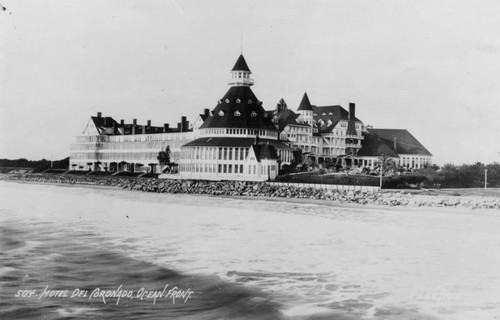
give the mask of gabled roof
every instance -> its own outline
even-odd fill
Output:
[[[312,106],[313,110],[313,120],[316,124],[321,120],[323,120],[324,125],[318,127],[318,132],[321,134],[326,133],[330,133],[337,126],[338,122],[342,120],[347,121],[349,120],[349,112],[339,105],[333,105],[331,106]],[[354,121],[360,122],[359,118],[354,117]],[[331,124],[327,125],[329,120],[331,120]]]
[[[286,126],[291,125],[310,127],[311,126],[306,123],[302,123],[298,121],[300,114],[296,113],[293,111],[289,109],[285,109],[279,112],[272,111],[268,111],[268,113],[272,115],[272,117],[278,124],[278,128],[279,132],[282,132]]]
[[[242,54],[238,57],[238,58],[234,66],[231,71],[246,71],[251,72]]]
[[[358,156],[378,156],[384,152],[390,156],[397,156],[401,154],[419,155],[432,156],[432,154],[409,132],[405,129],[369,129],[369,132],[364,136],[364,140],[362,144],[362,148],[358,151]]]
[[[299,111],[303,110],[307,111],[311,111],[313,110],[307,94],[306,91],[303,96],[302,100],[297,110]]]
[[[206,119],[200,128],[238,128],[261,129],[276,130],[271,118],[264,110],[261,103],[257,98],[249,87],[241,86],[235,86],[230,88],[214,109],[211,116]]]
[[[202,121],[206,121],[210,115],[208,114],[199,114],[199,115],[202,120]]]
[[[107,127],[113,127],[114,123],[119,124],[111,117],[103,117],[91,116],[91,118],[96,128]]]
[[[258,143],[260,144],[256,144],[252,145],[252,147],[257,159],[260,163],[261,160],[267,159],[274,160],[278,159],[277,151],[276,151],[275,147],[271,145],[268,143]]]

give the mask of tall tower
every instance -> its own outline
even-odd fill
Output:
[[[301,102],[297,110],[302,116],[305,122],[310,125],[313,126],[313,110],[307,94],[307,92],[305,92]]]
[[[254,81],[250,77],[251,72],[247,64],[243,55],[240,55],[231,71],[231,78],[229,81],[229,86],[240,86],[249,87],[253,85]]]

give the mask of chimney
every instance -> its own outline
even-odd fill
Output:
[[[168,123],[164,123],[164,128],[163,129],[164,133],[167,133],[169,130],[169,124]]]
[[[136,132],[137,119],[133,119],[132,132],[133,136],[134,134],[135,136]]]
[[[100,118],[102,117],[102,113],[101,112],[97,112],[97,117]]]
[[[177,128],[180,133],[181,131],[182,127],[181,123],[177,123]]]
[[[181,119],[181,126],[180,131],[183,132],[187,131],[188,127],[187,129],[188,122],[185,120],[187,119],[186,116],[182,116]]]
[[[348,116],[349,120],[355,118],[355,104],[353,103],[349,103],[349,112]]]
[[[151,127],[151,120],[147,120],[147,127]]]
[[[117,134],[117,123],[115,122],[113,122],[113,135]]]
[[[120,127],[122,131],[121,132],[122,135],[126,134],[125,133],[125,126],[124,121],[122,118],[120,121]]]
[[[207,118],[210,114],[210,110],[207,108],[205,108],[204,110],[204,114]]]
[[[146,126],[142,126],[142,134],[145,134],[146,132]]]

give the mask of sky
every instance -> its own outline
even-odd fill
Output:
[[[231,69],[242,50],[255,81],[253,91],[267,110],[274,109],[280,98],[284,98],[290,108],[296,110],[304,93],[308,93],[311,103],[318,106],[339,104],[346,108],[349,102],[356,103],[356,116],[368,125],[378,128],[408,129],[433,155],[433,161],[439,165],[500,161],[500,7],[498,0],[409,1],[403,0],[263,1],[99,0],[0,0],[5,10],[0,10],[0,158],[59,159],[69,156],[69,146],[83,130],[92,115],[98,113],[131,123],[135,117],[140,124],[152,119],[152,125],[162,126],[166,122],[174,126],[184,114],[191,121],[206,108],[213,109],[227,90]]]

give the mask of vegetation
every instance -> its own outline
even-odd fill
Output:
[[[24,158],[12,160],[8,159],[0,159],[0,168],[4,168],[8,170],[6,171],[16,168],[26,168],[33,169],[33,172],[41,172],[51,168],[51,161],[46,159],[38,160],[32,161],[34,160],[28,160]],[[52,166],[53,169],[68,169],[69,165],[69,157],[68,157],[61,160],[53,161]],[[4,172],[4,170],[1,171]]]
[[[165,150],[166,151],[161,150],[158,154],[157,159],[160,165],[164,166],[165,165],[169,165],[170,163],[170,148],[168,145]]]
[[[391,165],[384,165],[383,188],[389,189],[408,188],[484,188],[485,169],[489,170],[487,179],[488,187],[500,187],[500,164],[495,162],[487,165],[478,162],[472,165],[462,165],[458,166],[451,164],[446,164],[441,168],[436,165],[428,166],[425,168],[411,171]],[[377,186],[379,182],[378,177],[380,169],[376,169],[374,175],[363,174],[359,173],[355,174],[329,174],[325,168],[321,168],[312,172],[296,174],[288,174],[277,177],[275,181],[286,182],[307,183],[330,184],[358,185]]]

